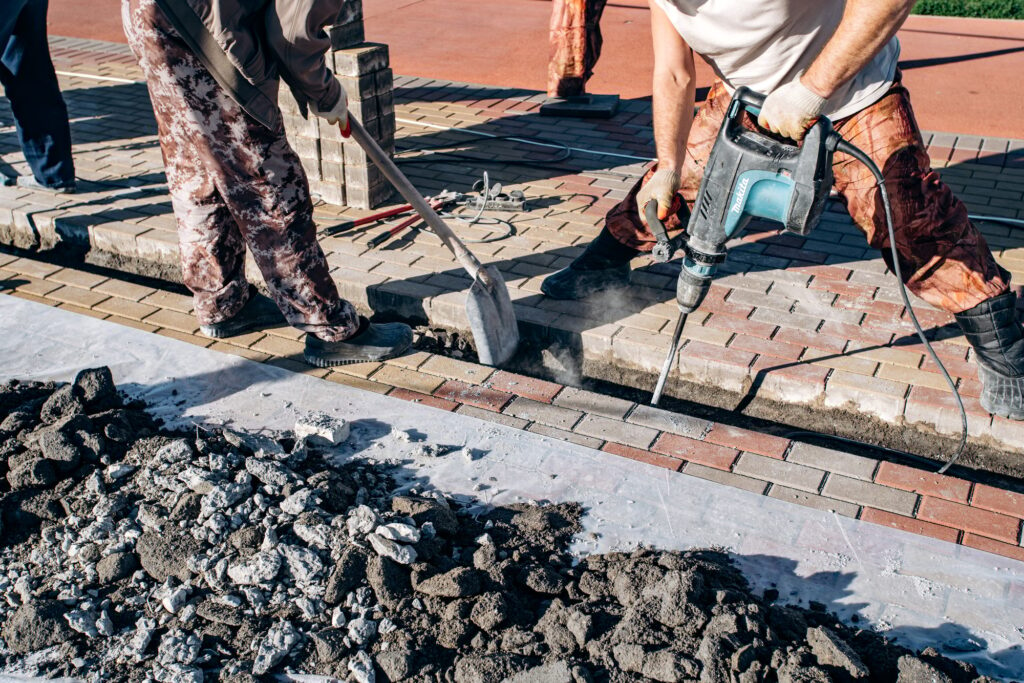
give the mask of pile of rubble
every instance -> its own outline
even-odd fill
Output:
[[[935,651],[914,654],[867,630],[851,630],[824,611],[773,605],[774,595],[755,596],[725,554],[713,551],[667,552],[648,550],[577,558],[566,551],[583,514],[578,505],[521,505],[473,515],[437,491],[393,495],[394,485],[379,462],[337,457],[336,443],[358,438],[343,422],[324,417],[303,421],[294,433],[272,438],[217,428],[175,435],[162,430],[141,407],[119,397],[107,368],[82,371],[71,384],[12,382],[0,385],[0,501],[3,528],[0,552],[0,672],[124,681],[251,681],[292,671],[358,681],[552,682],[615,681],[982,681],[970,666],[943,658]]]

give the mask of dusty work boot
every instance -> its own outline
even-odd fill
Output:
[[[540,291],[553,299],[574,300],[581,299],[602,291],[626,288],[629,284],[630,267],[628,262],[640,253],[638,250],[624,245],[613,237],[605,226],[593,241],[588,245],[583,253],[565,268],[552,274],[543,280]]]
[[[209,338],[221,339],[236,336],[253,330],[276,326],[285,322],[284,316],[271,300],[259,294],[257,289],[250,283],[248,299],[239,312],[232,317],[219,322],[200,325],[200,332]]]
[[[966,311],[955,315],[956,320],[976,353],[979,378],[983,386],[980,402],[984,409],[993,414],[1017,420],[1024,420],[1024,328],[1018,319],[1016,308],[1016,296],[1012,291],[1002,295],[991,298]]]
[[[332,342],[322,340],[314,335],[307,333],[304,354],[306,362],[318,367],[328,367],[363,362],[385,360],[400,355],[411,346],[413,336],[411,328],[403,323],[392,323],[378,324],[372,323],[364,317],[360,316],[360,327],[356,334],[345,340]]]

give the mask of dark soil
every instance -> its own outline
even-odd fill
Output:
[[[916,654],[869,630],[848,627],[824,610],[775,605],[775,594],[755,595],[727,554],[709,549],[681,552],[650,549],[577,558],[567,550],[584,512],[576,504],[511,506],[474,516],[440,493],[395,496],[386,468],[372,461],[333,462],[328,444],[283,433],[277,439],[221,429],[180,434],[163,431],[138,404],[127,403],[116,393],[107,368],[83,371],[72,384],[12,382],[0,386],[0,508],[3,527],[0,554],[0,671],[118,681],[253,681],[287,671],[321,674],[354,681],[552,682],[700,681],[706,683],[853,681],[982,681],[973,668],[929,650]]]

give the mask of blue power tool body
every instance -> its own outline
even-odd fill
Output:
[[[817,225],[824,210],[832,183],[832,156],[841,139],[828,119],[821,117],[811,127],[800,144],[779,140],[743,126],[743,112],[759,113],[765,97],[741,86],[735,92],[705,168],[704,175],[684,233],[670,239],[657,214],[657,203],[652,201],[644,207],[645,217],[657,241],[652,253],[656,261],[667,262],[677,249],[684,252],[675,296],[681,312],[670,350],[657,385],[652,403],[657,403],[676,352],[686,316],[696,310],[704,299],[718,265],[725,260],[727,241],[740,234],[752,218],[762,218],[779,222],[789,231],[805,235]]]

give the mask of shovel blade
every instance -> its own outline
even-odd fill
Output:
[[[477,274],[467,295],[466,311],[477,352],[481,363],[492,366],[500,366],[507,362],[516,352],[520,339],[517,321],[507,287],[499,271],[493,266],[483,266]]]

